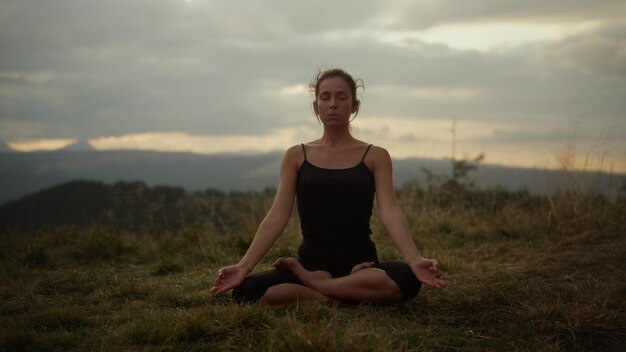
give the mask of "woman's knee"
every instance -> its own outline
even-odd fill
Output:
[[[257,301],[265,292],[267,288],[262,286],[258,284],[255,280],[248,277],[241,284],[241,285],[233,289],[232,294],[233,300],[237,303],[251,303]]]
[[[235,302],[240,303],[250,303],[258,301],[267,291],[270,287],[282,284],[283,283],[300,283],[300,281],[290,272],[282,270],[273,270],[257,273],[249,276],[237,287],[233,289],[232,296]]]
[[[400,289],[404,300],[411,299],[418,295],[421,287],[421,283],[414,274],[407,263],[400,261],[390,261],[376,264],[375,267],[379,268],[385,271],[386,273]]]

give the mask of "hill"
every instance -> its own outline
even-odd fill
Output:
[[[225,193],[209,189],[202,192],[190,193],[179,187],[161,186],[150,187],[142,182],[118,182],[114,184],[80,180],[65,183],[42,190],[0,206],[0,233],[11,230],[29,231],[64,226],[83,228],[93,226],[119,231],[156,234],[166,232],[177,231],[183,227],[198,229],[210,227],[221,231],[239,226],[246,222],[240,217],[255,214],[259,210],[251,208],[251,203],[264,198],[271,199],[273,191],[241,193],[237,192]],[[260,213],[256,217],[260,217],[264,214]]]
[[[22,197],[42,189],[77,179],[113,183],[120,181],[142,181],[151,186],[166,185],[183,188],[189,191],[196,191],[210,188],[224,192],[258,190],[277,186],[281,152],[254,155],[224,154],[204,155],[188,153],[170,153],[132,150],[120,151],[101,151],[69,148],[52,152],[34,152],[30,153],[0,152],[0,204]],[[616,191],[626,176],[586,172],[573,175],[551,170],[516,168],[485,164],[481,164],[472,175],[475,184],[481,188],[500,187],[509,190],[527,190],[533,193],[548,193],[564,184],[564,179],[575,179],[577,187],[583,187],[594,192],[606,194]],[[451,160],[443,160],[412,158],[394,161],[394,176],[396,185],[400,186],[409,181],[417,181],[423,184],[428,182],[426,170],[433,175],[451,175]]]
[[[53,152],[21,153],[0,153],[0,204],[22,197],[42,189],[77,179],[98,181],[108,183],[120,181],[143,181],[150,185],[168,185],[182,187],[191,191],[201,190],[209,188],[226,191],[235,190],[258,190],[276,186],[278,169],[281,155],[277,153],[254,156],[236,155],[201,155],[189,153],[166,153],[146,151],[110,151],[62,150]]]
[[[425,256],[438,259],[449,287],[439,291],[423,286],[417,298],[395,305],[296,304],[292,306],[237,305],[227,296],[213,296],[209,291],[219,268],[239,262],[245,252],[260,221],[271,204],[272,192],[224,193],[213,191],[192,193],[170,187],[148,187],[142,182],[103,184],[96,182],[73,182],[56,186],[0,207],[0,218],[6,208],[27,210],[48,225],[32,231],[13,228],[0,234],[0,351],[346,351],[623,351],[626,344],[626,235],[626,202],[610,202],[601,196],[572,192],[551,196],[495,190],[468,190],[450,180],[425,189],[409,184],[398,189],[398,199],[416,243]],[[255,270],[270,269],[275,258],[296,256],[301,236],[296,214]],[[403,259],[376,215],[371,223],[380,261]],[[93,219],[97,205],[108,209]],[[28,217],[21,224],[34,225],[34,217]],[[62,217],[67,215],[66,222],[49,223]]]

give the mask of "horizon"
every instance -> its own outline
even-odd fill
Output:
[[[0,150],[0,153],[6,153],[22,155],[57,152],[138,152],[174,154],[186,154],[210,157],[214,156],[241,157],[252,157],[276,154],[282,155],[286,149],[270,149],[261,151],[257,150],[221,150],[210,152],[199,152],[191,150],[170,150],[148,149],[126,148],[104,149],[97,149],[87,141],[77,141],[59,148],[51,149],[41,149],[24,151],[8,147],[4,150]],[[608,168],[602,164],[594,164],[588,160],[582,162],[576,159],[576,155],[563,148],[562,155],[554,155],[555,161],[551,164],[547,163],[543,164],[527,165],[498,163],[485,158],[475,164],[479,165],[515,169],[576,172],[589,173],[600,173],[618,175],[626,175],[626,169]],[[402,156],[398,157],[392,154],[392,160],[401,161],[420,160],[431,161],[452,162],[453,158],[449,155],[444,155],[436,157],[432,157],[416,155]],[[458,155],[454,160],[459,161],[463,160],[471,162],[480,154],[470,156],[466,155],[459,157]],[[563,161],[556,160],[560,157]]]
[[[53,186],[77,180],[90,180],[108,183],[140,181],[152,186],[165,185],[184,188],[189,191],[209,189],[218,189],[224,191],[236,191],[257,190],[276,187],[279,176],[279,168],[282,151],[202,154],[185,152],[161,152],[150,150],[103,150],[88,149],[72,148],[51,151],[19,152],[6,150],[0,151],[2,180],[5,187],[0,187],[0,203],[5,203]],[[509,166],[481,160],[463,181],[482,189],[500,188],[512,191],[525,190],[535,194],[547,194],[574,189],[581,192],[588,192],[606,195],[610,199],[622,198],[626,174],[615,170],[606,171],[588,167],[584,169],[565,167],[554,169],[538,167]],[[453,165],[451,158],[423,158],[415,157],[403,159],[392,157],[394,182],[396,187],[401,188],[408,182],[416,182],[423,185],[433,181],[428,175],[434,175],[437,182],[451,177]],[[473,160],[465,159],[469,164],[474,164]]]

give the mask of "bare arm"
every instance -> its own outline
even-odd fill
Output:
[[[382,148],[377,147],[372,150],[373,168],[376,190],[376,198],[380,219],[382,223],[398,249],[417,277],[423,282],[435,288],[441,288],[445,286],[445,282],[441,278],[441,272],[439,272],[437,261],[423,258],[416,246],[411,234],[405,218],[397,202],[394,185],[393,184],[391,159],[387,151]]]
[[[292,147],[286,152],[281,165],[279,186],[272,206],[261,223],[248,250],[238,265],[248,270],[248,272],[252,271],[257,264],[269,250],[277,238],[282,232],[287,224],[294,204],[295,193],[297,174],[297,157],[295,157],[298,151],[293,149],[298,147]]]
[[[254,268],[268,251],[287,225],[294,203],[297,175],[298,166],[301,155],[298,146],[294,146],[287,150],[282,161],[280,171],[280,181],[274,201],[270,209],[260,224],[252,242],[247,251],[238,264],[219,269],[217,278],[211,291],[214,293],[222,293],[238,286],[243,280]]]

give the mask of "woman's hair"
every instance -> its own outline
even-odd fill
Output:
[[[338,77],[343,79],[349,86],[353,101],[360,106],[360,102],[357,98],[357,89],[360,88],[364,91],[364,82],[360,79],[354,79],[349,73],[344,70],[340,68],[330,68],[332,69],[319,70],[317,75],[313,81],[309,85],[309,90],[311,94],[313,94],[314,98],[317,99],[319,91],[319,86],[325,79],[330,78]],[[356,110],[355,117],[358,113],[358,105]]]

